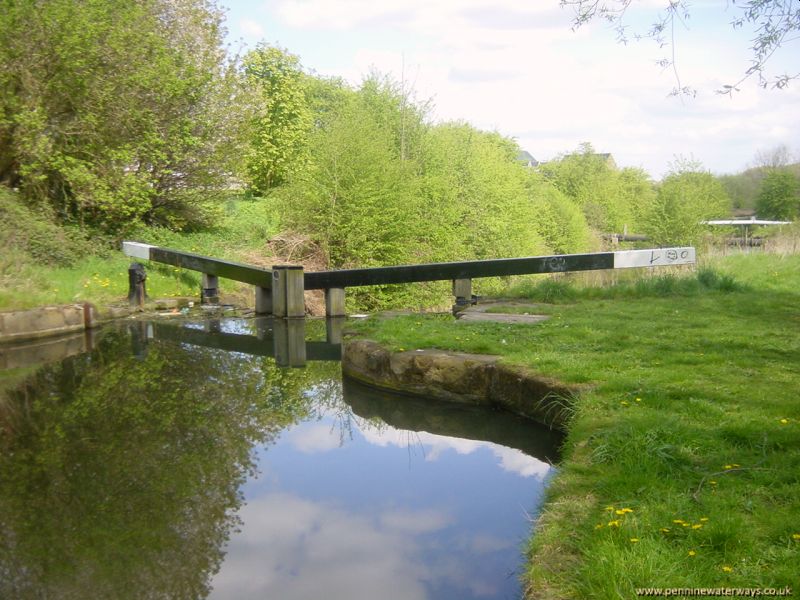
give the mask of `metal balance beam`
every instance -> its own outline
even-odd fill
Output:
[[[467,301],[471,296],[471,280],[475,278],[519,275],[695,264],[696,254],[694,247],[683,247],[498,259],[338,270],[304,273],[301,266],[277,265],[270,270],[135,242],[123,242],[123,252],[129,256],[170,264],[203,273],[204,283],[211,282],[215,292],[217,276],[256,285],[256,313],[271,313],[279,317],[304,317],[303,290],[324,289],[326,299],[326,317],[344,316],[344,291],[346,287],[452,280],[457,303]]]

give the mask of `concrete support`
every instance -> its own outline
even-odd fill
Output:
[[[457,299],[462,298],[470,301],[472,294],[472,288],[471,279],[457,279],[453,281],[453,294]]]
[[[273,320],[271,316],[267,317],[263,316],[258,316],[254,318],[254,324],[256,332],[256,336],[258,340],[263,341],[272,337],[273,333]]]
[[[255,314],[260,315],[269,315],[273,313],[273,302],[272,291],[271,289],[258,286],[255,286]]]
[[[475,302],[472,293],[472,284],[471,279],[455,279],[452,288],[456,301],[452,308],[452,311],[454,315],[462,311]]]
[[[342,317],[346,316],[345,307],[345,288],[330,288],[325,290],[325,295],[326,317]]]
[[[346,317],[328,317],[326,320],[326,342],[330,344],[342,344],[342,334]]]
[[[303,266],[273,266],[272,297],[272,307],[274,316],[282,318],[305,318]]]
[[[304,367],[306,363],[305,319],[275,319],[273,324],[274,342],[274,354],[277,367]]]
[[[218,276],[202,273],[201,294],[201,304],[219,304]]]

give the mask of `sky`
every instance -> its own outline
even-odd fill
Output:
[[[673,45],[663,48],[649,40],[617,43],[615,31],[600,20],[573,31],[571,11],[551,0],[219,0],[227,12],[228,42],[233,52],[247,51],[261,42],[279,46],[300,57],[303,68],[321,75],[342,77],[355,86],[373,69],[403,82],[419,101],[431,101],[433,121],[462,120],[513,138],[540,162],[575,150],[582,142],[590,142],[597,152],[610,152],[620,167],[641,167],[656,179],[662,177],[677,158],[695,159],[715,174],[734,173],[754,165],[755,156],[785,144],[800,161],[800,79],[783,90],[762,90],[754,79],[746,82],[731,97],[714,93],[724,85],[736,83],[749,65],[750,30],[730,27],[735,14],[726,0],[694,0],[690,19],[676,24]],[[633,31],[645,31],[667,0],[638,0],[625,16]],[[772,57],[771,70],[775,74],[800,71],[800,40],[794,40]],[[679,82],[696,90],[696,97],[669,96],[677,81],[675,71],[657,66],[658,59],[671,58],[673,48]]]

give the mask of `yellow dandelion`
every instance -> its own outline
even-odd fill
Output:
[[[659,529],[662,533],[666,533],[670,532],[670,529],[668,528],[663,527]]]
[[[709,484],[714,486],[717,485],[717,481],[715,480],[710,480]]]
[[[682,524],[681,522],[682,527],[689,527],[689,523],[683,522]]]
[[[696,555],[696,551],[694,550],[689,550],[687,555],[692,557]]]
[[[629,404],[629,402],[625,400],[624,400],[619,403],[623,406],[628,406]]]
[[[621,509],[623,512],[624,513],[630,513],[634,512],[633,509],[629,508],[625,508]]]
[[[685,522],[681,519],[674,519],[672,522],[676,524],[684,524]]]
[[[789,423],[788,419],[784,418],[781,418],[779,422],[784,425],[788,424]]]
[[[704,526],[701,524],[695,524],[690,527],[694,530],[702,528]]]
[[[727,565],[723,565],[725,566],[722,566],[722,571],[729,573],[733,571],[732,567],[731,567]]]
[[[633,543],[637,543],[639,542],[639,538],[630,538],[630,542]]]
[[[637,402],[641,402],[641,398],[638,398],[638,397],[634,400]]]
[[[615,510],[613,506],[606,506],[604,510],[612,512]]]
[[[605,526],[602,523],[601,524],[597,524],[595,527],[595,529],[601,529]]]
[[[617,509],[619,510],[615,510],[615,514],[620,515],[625,515],[626,513],[626,511],[622,509]]]
[[[728,464],[726,466],[725,464],[723,468],[726,470],[729,470],[735,467],[732,466],[734,465]]]
[[[706,522],[710,519],[707,517],[701,517],[699,520],[702,522]]]
[[[800,533],[793,533],[792,536],[793,539],[796,540],[800,540]]]
[[[608,522],[608,527],[619,527],[621,523],[621,521],[619,520],[613,520]]]

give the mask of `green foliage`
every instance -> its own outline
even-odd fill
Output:
[[[211,578],[223,560],[225,543],[236,524],[236,512],[242,502],[240,487],[253,468],[252,449],[255,444],[269,444],[282,429],[308,414],[309,399],[306,394],[313,371],[278,371],[269,360],[206,349],[152,341],[143,349],[139,327],[138,355],[131,354],[131,337],[107,330],[94,353],[77,356],[40,371],[18,388],[0,391],[0,527],[5,532],[0,541],[0,596],[7,598],[59,597],[64,598],[140,598],[144,596],[190,599],[208,596]]]
[[[22,256],[14,257],[13,262],[24,260],[50,266],[68,266],[83,258],[90,252],[100,252],[104,250],[101,244],[91,244],[79,229],[72,227],[58,227],[46,213],[32,211],[19,197],[19,195],[0,185],[0,244],[6,254],[13,250],[19,252]]]
[[[788,169],[769,169],[762,182],[756,205],[758,216],[765,219],[786,220],[797,219],[800,215],[800,178]]]
[[[527,183],[530,196],[535,215],[535,227],[552,252],[561,254],[576,253],[588,250],[590,246],[589,228],[584,215],[578,206],[549,182],[545,180],[536,172],[529,176]]]
[[[679,167],[667,176],[659,186],[656,199],[644,218],[643,232],[649,235],[654,243],[660,245],[695,245],[706,228],[701,221],[729,216],[731,210],[730,201],[721,183],[708,172],[698,170],[696,165],[691,165],[686,170]]]
[[[424,160],[423,191],[426,206],[425,223],[427,242],[448,260],[494,258],[535,255],[547,252],[548,248],[537,227],[538,216],[527,186],[527,172],[515,159],[519,149],[513,142],[495,133],[482,132],[464,123],[446,123],[431,129],[426,142],[426,151]]]
[[[542,165],[539,170],[559,190],[579,206],[583,212],[589,225],[598,232],[621,232],[626,228],[630,231],[636,230],[640,224],[641,214],[646,211],[653,197],[652,186],[646,173],[638,169],[618,169],[609,155],[595,153],[591,145],[586,143],[576,152]]]
[[[761,168],[753,168],[734,175],[725,175],[717,177],[731,200],[733,209],[755,209],[756,202],[764,175],[764,170]]]
[[[73,1],[59,0],[43,3],[27,0],[3,5],[0,22],[0,181],[19,187],[32,206],[51,205],[59,218],[116,231],[137,220],[180,228],[202,220],[228,182],[235,155],[233,142],[241,112],[229,110],[236,76],[221,47],[221,14],[212,3],[201,0],[122,2],[86,0],[77,11]]]
[[[299,58],[280,48],[262,44],[245,56],[243,62],[245,76],[248,86],[254,89],[257,105],[252,128],[252,138],[247,159],[247,169],[251,186],[255,191],[263,193],[285,182],[304,168],[307,157],[307,143],[312,117],[305,91],[305,85],[308,80],[302,73]]]
[[[632,280],[619,282],[609,286],[581,285],[571,279],[547,277],[543,278],[526,278],[510,287],[503,295],[512,298],[524,299],[553,304],[571,303],[577,300],[626,299],[634,298],[683,297],[699,296],[713,290],[724,293],[748,290],[747,286],[741,283],[732,275],[710,267],[703,267],[695,273],[664,273],[651,277],[638,277]]]
[[[531,198],[537,194],[536,186],[527,186],[528,172],[515,161],[517,144],[497,134],[482,132],[461,122],[431,126],[425,122],[427,106],[414,101],[400,84],[373,73],[354,91],[335,81],[318,81],[309,94],[316,111],[315,125],[309,142],[311,159],[308,168],[270,198],[282,206],[285,226],[308,235],[330,268],[402,264],[540,254],[549,250],[541,232],[547,226]],[[348,297],[362,309],[388,306],[415,306],[444,300],[445,285],[433,284],[412,288],[379,288],[355,290]],[[581,244],[580,222],[559,200],[540,199],[552,224],[564,218],[563,230],[552,234],[565,246]]]

